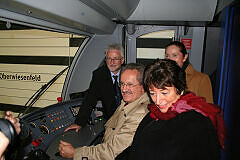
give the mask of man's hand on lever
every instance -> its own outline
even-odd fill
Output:
[[[60,155],[65,158],[73,158],[74,154],[74,149],[72,145],[71,144],[60,140],[60,143],[58,148],[59,150]]]
[[[78,132],[82,127],[76,124],[72,124],[72,125],[65,129],[64,132],[69,131],[67,130],[75,129],[76,132]]]

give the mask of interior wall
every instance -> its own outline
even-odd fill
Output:
[[[203,51],[204,41],[205,31],[205,27],[188,27],[186,32],[184,36],[180,39],[190,39],[192,40],[191,49],[187,49],[187,51],[189,54],[189,60],[190,62],[197,71],[201,72],[202,63]]]
[[[209,75],[212,75],[217,68],[217,61],[220,50],[220,34],[221,28],[219,27],[208,27],[206,30],[207,33],[206,34],[205,48],[204,65],[203,71]]]

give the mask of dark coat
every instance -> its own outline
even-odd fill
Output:
[[[188,112],[184,112],[169,120],[160,120],[156,121],[151,118],[148,113],[145,117],[140,124],[137,130],[130,150],[128,159],[133,160],[157,160],[155,159],[164,160],[220,160],[220,147],[216,131],[212,123],[209,118],[205,117],[201,114],[194,111],[190,111]]]
[[[92,80],[91,80],[89,88],[85,97],[83,101],[83,105],[81,106],[75,121],[75,123],[81,126],[85,126],[88,120],[93,109],[96,105],[98,100],[101,100],[103,107],[103,111],[104,117],[107,121],[110,118],[116,109],[116,103],[115,94],[113,86],[113,83],[110,72],[106,65],[103,66],[93,71]]]

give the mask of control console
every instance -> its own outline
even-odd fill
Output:
[[[79,141],[84,141],[81,145],[90,145],[95,138],[104,130],[104,122],[102,118],[96,119],[96,114],[93,123],[87,125],[85,128],[81,129],[82,131],[75,135],[72,131],[66,132],[63,131],[72,124],[74,123],[76,115],[77,115],[82,103],[82,98],[55,104],[49,106],[38,110],[29,114],[25,115],[21,118],[21,124],[23,125],[22,129],[21,134],[22,139],[27,139],[27,142],[24,143],[24,155],[27,156],[30,152],[34,152],[36,150],[40,150],[46,152],[50,150],[52,152],[47,152],[50,153],[57,152],[58,143],[62,136],[65,135],[66,141],[71,142],[69,143],[78,141],[78,144],[82,143]],[[77,137],[83,137],[78,140],[77,141]],[[96,109],[94,112],[99,113]],[[52,156],[51,159],[55,159]]]

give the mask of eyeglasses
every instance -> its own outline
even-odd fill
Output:
[[[139,83],[137,84],[128,83],[124,83],[120,82],[119,85],[119,87],[123,87],[126,86],[128,88],[132,88],[138,85],[139,85]]]
[[[112,58],[106,57],[106,61],[111,61],[109,62],[114,61],[118,61],[122,59],[123,58]]]

